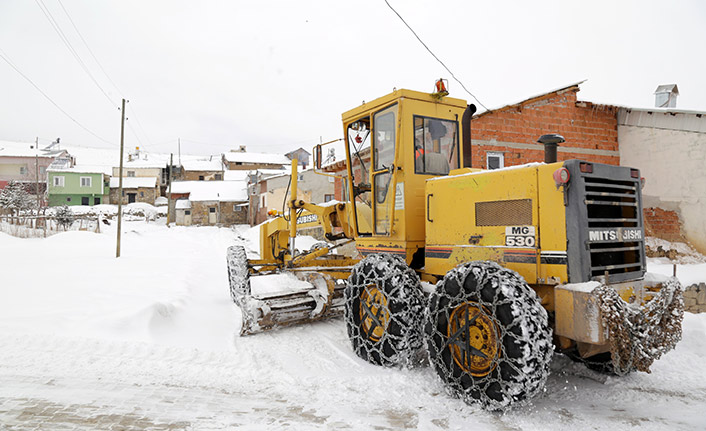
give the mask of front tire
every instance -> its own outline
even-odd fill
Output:
[[[354,266],[345,289],[345,305],[344,314],[348,335],[355,353],[363,359],[376,365],[389,366],[406,366],[411,364],[415,356],[422,346],[422,337],[421,333],[424,305],[424,301],[418,276],[400,257],[384,254],[375,254],[367,257]]]
[[[469,262],[460,265],[448,272],[430,298],[425,324],[425,338],[431,363],[440,377],[454,393],[470,404],[475,403],[493,410],[500,410],[534,396],[542,389],[547,379],[553,348],[546,310],[542,307],[536,294],[516,272],[503,268],[494,262]]]

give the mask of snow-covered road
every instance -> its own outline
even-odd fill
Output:
[[[683,342],[654,365],[652,374],[635,373],[622,378],[602,376],[555,354],[545,392],[529,404],[502,414],[489,413],[449,397],[431,369],[424,367],[407,370],[377,368],[357,358],[350,348],[342,319],[338,319],[239,338],[240,314],[228,296],[225,262],[225,247],[239,242],[251,250],[257,247],[255,231],[245,228],[170,228],[154,223],[126,222],[121,259],[115,259],[115,231],[109,228],[100,234],[73,231],[46,239],[23,240],[0,235],[0,430],[120,429],[131,430],[289,429],[306,430],[434,429],[543,430],[588,429],[624,430],[706,429],[706,315],[686,315]]]

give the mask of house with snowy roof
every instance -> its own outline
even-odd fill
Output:
[[[185,181],[221,181],[223,178],[225,167],[221,157],[214,156],[207,159],[187,160],[182,161],[181,165],[183,170],[183,175],[181,179]]]
[[[238,150],[232,150],[223,154],[223,163],[228,170],[244,170],[267,169],[281,169],[291,164],[291,160],[284,155],[269,153],[252,153],[246,152],[245,146],[241,146]]]
[[[73,206],[77,205],[90,206],[108,203],[110,180],[109,168],[103,166],[81,165],[70,167],[60,167],[54,168],[50,167],[47,171],[48,176],[47,183],[49,206],[57,206],[64,205]]]
[[[248,204],[247,185],[246,181],[200,181],[174,181],[171,186],[171,193],[172,201],[170,205],[172,212],[176,216],[170,221],[175,221],[179,224],[208,225],[230,225],[247,223]]]
[[[35,194],[37,188],[40,195],[46,191],[47,177],[47,170],[55,160],[67,160],[70,167],[73,163],[67,150],[57,150],[49,151],[38,148],[35,143],[22,143],[6,141],[0,141],[0,189],[2,189],[11,181],[22,183],[27,192]]]
[[[116,204],[120,203],[125,204],[140,202],[155,205],[156,200],[160,195],[160,189],[156,177],[126,177],[122,178],[122,192],[120,189],[120,177],[112,177],[110,180],[110,204]]]

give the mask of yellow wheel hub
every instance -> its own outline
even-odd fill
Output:
[[[365,287],[360,296],[360,306],[359,315],[362,329],[369,339],[373,341],[379,341],[385,333],[390,317],[390,315],[387,298],[375,285]]]
[[[496,367],[501,348],[500,344],[498,327],[493,317],[480,304],[473,302],[467,302],[456,307],[450,316],[447,333],[449,347],[455,362],[461,369],[475,377],[482,377],[487,375]]]

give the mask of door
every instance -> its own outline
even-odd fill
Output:
[[[136,202],[136,193],[128,193],[128,203],[132,203]]]
[[[209,207],[209,224],[216,224],[217,222],[217,215],[216,208],[214,207]]]
[[[395,199],[395,187],[393,183],[394,163],[395,159],[396,129],[397,123],[396,119],[397,104],[376,113],[373,118],[373,170],[372,174],[374,233],[378,235],[390,235],[393,213],[393,203]]]

